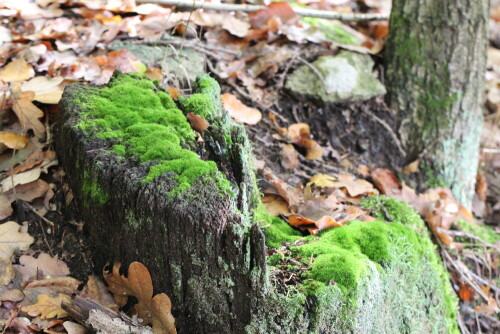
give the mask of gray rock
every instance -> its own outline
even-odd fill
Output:
[[[288,78],[286,85],[287,88],[296,93],[314,96],[326,102],[352,101],[359,100],[366,100],[372,97],[385,94],[386,90],[382,84],[374,75],[372,70],[374,63],[370,56],[348,51],[341,51],[337,56],[326,56],[320,57],[310,65],[317,69],[317,74],[308,66],[304,65],[295,70]],[[321,78],[317,75],[321,73]]]
[[[181,49],[179,47],[161,46],[152,46],[122,41],[116,41],[110,45],[110,50],[128,50],[132,53],[148,66],[160,65],[164,72],[176,78],[181,84],[186,84],[186,78],[189,78],[190,82],[195,82],[197,75],[205,73],[205,55],[190,48],[185,47]]]

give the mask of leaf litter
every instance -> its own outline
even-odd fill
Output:
[[[379,193],[407,201],[422,215],[441,246],[441,251],[462,299],[478,313],[491,316],[498,312],[498,289],[488,272],[498,272],[498,247],[461,229],[458,223],[461,219],[478,225],[472,214],[455,200],[447,188],[435,188],[419,194],[388,170],[359,164],[355,175],[326,168],[326,159],[336,159],[342,167],[352,166],[349,154],[342,155],[318,134],[314,119],[293,115],[293,122],[286,118],[276,103],[288,71],[298,63],[305,63],[323,53],[334,52],[338,47],[376,55],[382,48],[389,29],[386,21],[357,25],[331,21],[298,17],[288,2],[273,2],[264,10],[247,15],[203,11],[185,12],[150,4],[135,6],[132,1],[89,1],[62,9],[59,1],[9,2],[0,6],[1,13],[13,20],[0,28],[1,51],[0,62],[0,111],[2,126],[0,133],[0,219],[7,220],[29,207],[51,229],[57,226],[44,216],[49,211],[56,184],[53,177],[60,173],[52,146],[48,104],[58,105],[65,85],[73,81],[83,81],[98,85],[106,84],[115,70],[144,73],[163,84],[173,98],[178,96],[181,88],[167,85],[164,70],[159,66],[149,66],[128,50],[108,51],[107,46],[116,38],[161,43],[176,34],[186,37],[189,33],[204,30],[207,44],[198,42],[198,48],[216,62],[213,73],[229,85],[224,106],[236,121],[247,125],[247,130],[252,133],[253,127],[265,123],[273,130],[265,145],[275,146],[279,163],[293,176],[291,181],[264,169],[263,176],[269,186],[264,192],[263,203],[271,214],[281,217],[305,234],[316,234],[325,229],[343,226],[353,220],[372,221],[371,214],[358,206],[361,198]],[[146,268],[139,263],[130,264],[127,277],[119,274],[119,264],[115,264],[111,273],[104,273],[116,304],[105,285],[95,275],[89,275],[82,291],[77,290],[81,281],[69,276],[69,268],[61,259],[44,252],[35,255],[32,250],[34,239],[24,226],[8,220],[0,225],[0,302],[1,325],[9,332],[81,333],[82,329],[68,318],[61,303],[75,293],[116,311],[131,295],[138,299],[135,309],[145,322],[151,324],[155,333],[174,333],[175,329],[169,297],[163,294],[153,296],[151,278]],[[492,71],[488,72],[488,108],[498,113],[500,104],[499,93],[498,49],[489,50]],[[287,284],[300,282],[300,271],[310,265],[310,261],[286,257],[290,263],[281,263],[293,275],[279,278]],[[315,8],[351,13],[355,1],[305,2],[300,4]],[[486,202],[488,194],[486,178],[479,178],[476,207]],[[388,11],[388,1],[364,0],[362,5],[375,10]],[[192,127],[200,133],[210,126],[204,119],[191,116]],[[485,258],[478,250],[473,254],[482,261],[470,261],[471,246],[473,251],[485,247],[491,250],[491,256]],[[419,164],[417,160],[404,167],[403,172],[410,175],[417,171]],[[484,159],[496,159],[490,153],[483,152]],[[71,203],[71,193],[65,192],[66,200]],[[62,15],[71,11],[71,19]],[[147,282],[139,287],[138,281]]]

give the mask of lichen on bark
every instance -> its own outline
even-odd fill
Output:
[[[487,39],[488,0],[473,1],[465,0],[454,1],[394,0],[392,7],[389,38],[386,45],[385,57],[386,67],[386,81],[390,106],[398,111],[400,120],[399,132],[403,143],[408,150],[408,163],[420,157],[432,171],[432,177],[443,180],[446,185],[452,189],[454,195],[466,206],[470,206],[474,189],[475,176],[477,169],[479,142],[482,120],[481,105],[483,101],[485,63]],[[426,184],[426,174],[420,173],[421,181]]]

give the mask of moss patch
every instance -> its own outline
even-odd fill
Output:
[[[110,139],[114,144],[110,150],[121,157],[136,158],[148,168],[148,173],[142,182],[148,182],[165,173],[173,173],[179,187],[172,192],[178,195],[189,189],[196,180],[208,178],[214,179],[221,191],[230,192],[230,183],[223,174],[219,172],[215,162],[201,160],[197,154],[186,148],[195,141],[195,135],[185,115],[167,93],[160,89],[150,80],[146,76],[137,74],[119,74],[104,88],[88,88],[85,94],[79,96],[82,114],[77,127],[102,139]],[[200,80],[200,93],[193,95],[190,99],[194,96],[206,102],[202,107],[198,106],[207,115],[214,112],[217,107],[213,105],[214,93],[206,93],[206,85],[219,86],[214,80],[207,76],[203,76]],[[192,109],[195,105],[187,105],[187,111],[201,113]]]
[[[372,210],[372,214],[380,220],[372,222],[364,222],[354,221],[343,227],[332,228],[322,232],[317,236],[301,237],[300,233],[277,218],[264,219],[260,226],[265,226],[266,243],[269,248],[287,247],[295,258],[308,259],[312,262],[302,275],[303,284],[294,288],[307,296],[320,296],[323,290],[335,287],[340,291],[335,298],[340,298],[341,309],[336,311],[347,328],[326,331],[334,333],[355,332],[365,332],[374,328],[380,328],[380,333],[458,333],[456,318],[457,314],[457,299],[451,287],[449,276],[436,252],[436,248],[430,239],[424,223],[416,212],[405,203],[382,196],[364,199],[363,205]],[[268,264],[279,268],[280,260],[278,253],[271,258]],[[317,323],[309,327],[329,328],[329,324]],[[335,322],[330,314],[325,317]]]
[[[82,192],[85,197],[84,204],[86,204],[89,198],[93,200],[102,205],[108,201],[109,197],[103,188],[99,185],[95,177],[90,177],[89,173],[85,170],[83,177]]]

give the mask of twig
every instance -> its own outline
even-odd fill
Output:
[[[464,231],[456,231],[446,230],[439,228],[438,229],[440,233],[444,233],[452,236],[465,237],[471,239],[476,240],[480,242],[486,246],[492,248],[496,248],[494,249],[500,250],[496,245],[491,244],[484,240],[479,237],[476,236]]]
[[[374,114],[365,107],[367,106],[363,106],[361,109],[362,112],[368,115],[378,122],[379,123],[385,128],[386,128],[389,133],[393,139],[398,149],[402,156],[406,156],[406,152],[403,148],[401,143],[397,136],[389,125],[383,120]]]
[[[324,77],[319,71],[319,70],[310,63],[302,58],[301,57],[297,57],[298,62],[299,61],[308,67],[320,80],[321,81],[326,92],[328,93],[328,90],[326,81]]]
[[[136,0],[137,3],[153,3],[186,8],[198,8],[209,9],[219,11],[231,11],[254,12],[268,8],[266,6],[254,5],[243,5],[235,4],[215,3],[197,2],[190,0]],[[297,15],[305,17],[312,17],[344,21],[364,21],[387,20],[389,19],[389,15],[384,13],[354,13],[348,14],[329,11],[293,7],[293,9]]]

